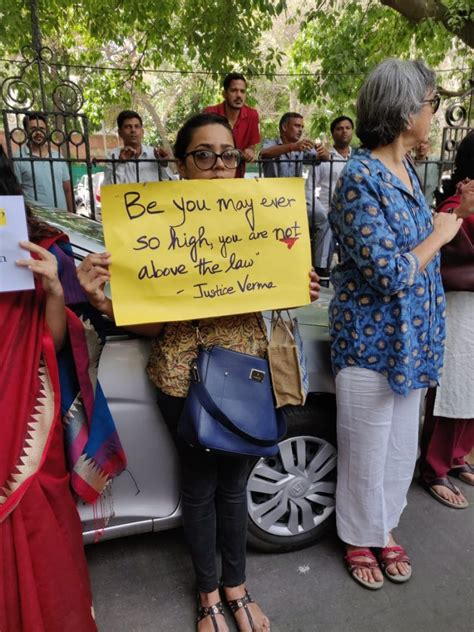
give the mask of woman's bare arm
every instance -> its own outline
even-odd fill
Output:
[[[63,290],[58,277],[58,270],[56,257],[47,250],[31,242],[20,242],[21,247],[37,255],[39,259],[21,259],[15,263],[20,266],[26,267],[32,271],[34,275],[40,278],[46,295],[46,309],[45,311],[46,321],[52,336],[56,351],[60,350],[63,346],[66,333],[66,314]]]

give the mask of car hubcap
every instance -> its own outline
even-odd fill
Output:
[[[324,440],[307,436],[286,439],[279,444],[279,452],[275,457],[263,458],[258,461],[250,473],[247,489],[248,503],[248,512],[251,519],[258,527],[270,534],[280,536],[291,536],[306,533],[323,522],[333,513],[335,506],[336,476],[336,449]]]

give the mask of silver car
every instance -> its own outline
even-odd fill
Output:
[[[331,293],[323,289],[319,301],[293,311],[297,315],[307,357],[310,381],[310,393],[305,407],[287,407],[288,435],[280,444],[278,456],[257,460],[249,472],[247,492],[248,496],[248,542],[263,551],[288,551],[308,545],[318,539],[334,520],[336,467],[334,382],[330,364],[327,312]],[[114,327],[110,331],[100,361],[99,376],[128,459],[128,469],[113,481],[113,516],[103,535],[107,539],[172,528],[181,524],[179,465],[174,444],[156,403],[155,390],[145,373],[150,342]],[[104,251],[102,225],[87,218],[53,210],[37,209],[37,213],[45,220],[68,234],[76,257],[79,262],[87,253]],[[79,510],[83,524],[84,542],[93,542],[95,534],[92,507],[80,503]],[[263,314],[268,323],[271,314]]]

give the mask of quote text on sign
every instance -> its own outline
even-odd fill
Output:
[[[115,317],[118,325],[174,321],[242,313],[309,303],[308,274],[311,265],[310,247],[303,178],[282,178],[281,179],[168,181],[164,182],[104,186],[101,195],[106,249],[112,254],[111,283]]]

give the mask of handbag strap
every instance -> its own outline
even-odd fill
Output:
[[[211,416],[222,424],[227,429],[237,435],[258,445],[266,447],[274,446],[281,438],[280,436],[275,440],[262,439],[252,436],[236,426],[216,404],[202,381],[194,382],[194,386],[200,403],[203,407]]]
[[[294,339],[294,334],[292,329],[293,328],[289,326],[288,322],[294,325],[294,321],[290,314],[288,310],[277,310],[273,310],[272,315],[272,322],[271,333],[273,336],[273,329],[277,324],[279,320],[285,329],[292,339]],[[287,314],[288,320],[285,319],[282,315],[283,311]]]
[[[265,340],[268,341],[268,338],[267,331],[262,321],[262,319],[261,314],[257,313],[254,313],[255,317],[257,321],[257,324]]]

